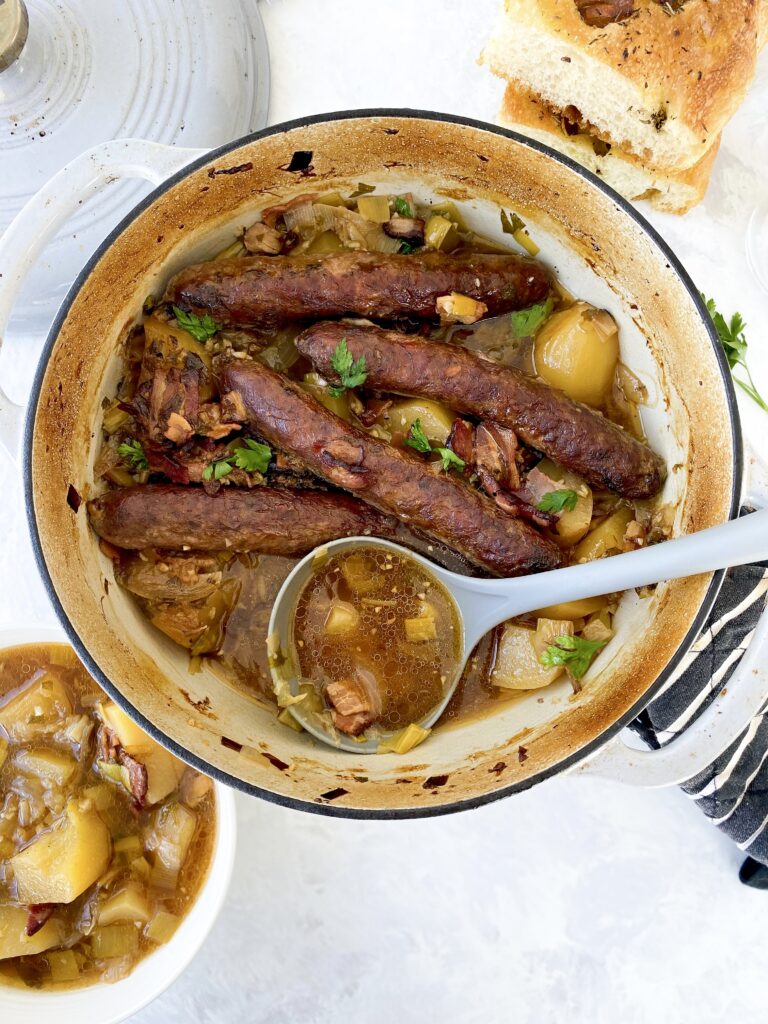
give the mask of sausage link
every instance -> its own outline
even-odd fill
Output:
[[[525,443],[543,452],[596,486],[606,488],[630,499],[646,498],[658,493],[664,478],[664,463],[654,452],[604,416],[517,369],[501,366],[458,346],[421,340],[394,331],[326,322],[311,326],[297,338],[298,351],[312,362],[322,374],[334,380],[331,357],[343,337],[355,359],[365,356],[366,387],[441,400],[459,413],[511,427]]]
[[[186,267],[170,281],[165,299],[199,315],[209,313],[220,324],[257,327],[286,320],[314,319],[352,314],[384,319],[407,315],[428,319],[436,318],[436,298],[456,291],[486,303],[490,316],[526,307],[544,299],[552,285],[548,271],[538,262],[515,254],[503,255],[472,254],[453,256],[433,252],[408,255],[349,251],[335,255],[257,256],[209,262]]]
[[[262,364],[249,360],[231,359],[218,365],[222,402],[240,410],[255,431],[271,443],[298,456],[315,474],[360,498],[454,548],[471,561],[499,575],[508,576],[558,567],[563,556],[556,545],[516,518],[503,511],[453,474],[448,475],[414,454],[396,448],[345,422],[323,407],[296,384]]]
[[[341,537],[362,535],[395,536],[399,523],[394,517],[384,515],[362,502],[343,494],[259,487],[251,489],[225,488],[213,496],[196,487],[169,485],[140,485],[111,491],[87,503],[91,526],[99,536],[118,547],[129,549],[157,548],[214,551],[250,551],[290,557],[303,555],[318,545]]]

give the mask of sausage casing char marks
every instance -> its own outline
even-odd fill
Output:
[[[209,262],[186,267],[170,281],[165,298],[198,315],[208,313],[220,324],[255,327],[281,321],[313,319],[351,314],[387,319],[405,316],[432,319],[436,316],[436,299],[454,291],[484,302],[490,316],[524,308],[542,300],[550,291],[551,279],[543,265],[520,255],[468,254],[454,257],[436,252],[406,255],[365,252],[349,252],[326,255],[258,256]]]
[[[362,535],[393,536],[398,530],[398,521],[345,494],[263,487],[247,490],[228,486],[212,496],[199,487],[147,484],[113,490],[87,503],[91,525],[99,536],[118,547],[133,550],[149,548],[242,552],[249,551],[289,557],[301,556],[316,546],[341,537]]]
[[[455,345],[427,341],[380,328],[321,322],[305,330],[297,340],[297,347],[326,377],[335,378],[330,358],[343,337],[355,359],[365,356],[366,387],[441,400],[458,412],[511,427],[525,443],[549,455],[593,485],[604,487],[630,499],[646,498],[658,493],[664,478],[664,464],[656,454],[606,417],[517,369],[501,366]]]
[[[252,428],[269,442],[298,456],[313,472],[335,486],[351,492],[385,512],[392,512],[414,529],[421,530],[461,552],[472,561],[499,575],[509,576],[558,567],[563,557],[557,546],[524,523],[502,511],[474,489],[409,452],[402,451],[341,420],[309,396],[298,385],[260,363],[243,359],[222,360],[217,368],[223,402],[231,415],[245,417]]]

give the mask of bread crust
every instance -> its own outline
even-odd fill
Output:
[[[594,126],[625,149],[663,169],[690,167],[701,159],[739,105],[753,77],[759,45],[764,40],[768,18],[768,0],[686,0],[676,12],[655,0],[634,0],[635,11],[624,20],[596,28],[586,24],[573,0],[505,0],[505,13],[482,57],[498,75],[521,83],[560,109],[573,103]],[[533,59],[538,47],[541,59]]]
[[[568,135],[564,129],[562,116],[530,91],[511,82],[506,88],[498,117],[499,123],[536,139],[582,164],[627,198],[634,201],[646,199],[658,209],[677,214],[684,214],[704,198],[719,145],[719,137],[700,160],[690,168],[672,172],[653,167],[631,153],[625,153],[612,144],[608,152],[602,152],[605,147],[598,146],[596,151],[588,134]]]

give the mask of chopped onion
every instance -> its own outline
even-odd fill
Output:
[[[351,248],[386,253],[399,252],[400,240],[388,237],[381,226],[342,206],[331,206],[321,203],[304,203],[285,211],[284,220],[289,231],[296,231],[307,243],[317,234],[327,231],[333,231],[343,244]]]

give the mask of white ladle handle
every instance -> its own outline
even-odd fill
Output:
[[[593,756],[576,767],[576,771],[632,785],[651,788],[675,785],[693,777],[715,761],[742,733],[768,700],[768,605],[763,612],[747,649],[727,684],[697,720],[679,736],[659,749],[638,749],[626,744],[620,734]],[[768,468],[758,460],[754,452],[746,451],[749,478],[747,504],[764,504],[768,498]],[[766,512],[761,512],[757,523],[765,523]],[[757,514],[741,520],[746,526]]]
[[[471,621],[466,623],[469,648],[498,623],[533,609],[648,585],[671,579],[696,575],[724,568],[768,559],[768,508],[742,518],[661,544],[635,551],[562,569],[514,580],[476,581],[471,588],[486,601],[475,601],[471,613]]]
[[[128,178],[141,178],[157,185],[206,151],[180,148],[134,139],[122,139],[101,144],[81,154],[67,164],[25,204],[0,238],[0,347],[7,328],[13,308],[24,281],[42,251],[69,217],[100,191]],[[23,407],[13,402],[0,389],[0,442],[15,460],[22,433]]]

